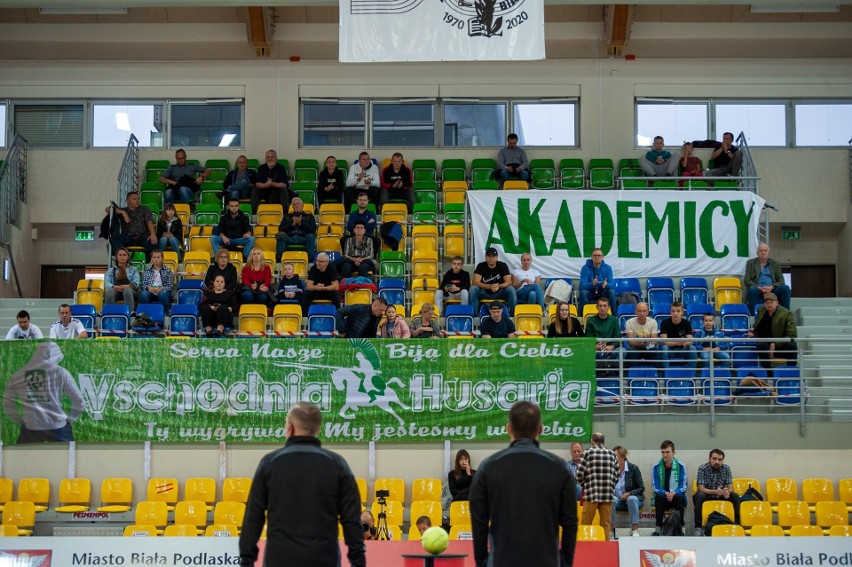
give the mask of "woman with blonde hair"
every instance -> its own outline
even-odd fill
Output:
[[[263,250],[255,246],[251,251],[248,260],[244,266],[242,272],[242,279],[243,289],[241,293],[241,304],[259,304],[270,305],[273,301],[273,297],[270,292],[272,275],[270,266],[264,262]]]

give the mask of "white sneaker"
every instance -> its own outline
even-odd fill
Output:
[[[637,530],[632,530],[631,532],[631,536],[634,537],[640,537],[639,531]]]

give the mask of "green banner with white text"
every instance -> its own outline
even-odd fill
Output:
[[[104,442],[281,442],[287,410],[296,402],[309,401],[319,406],[324,417],[320,438],[329,442],[479,440],[506,440],[507,411],[516,400],[537,402],[542,412],[545,439],[556,441],[589,441],[595,392],[594,339],[525,340],[259,339],[123,339],[119,340],[0,341],[0,385],[3,389],[3,411],[0,417],[0,439],[5,444],[51,441]]]

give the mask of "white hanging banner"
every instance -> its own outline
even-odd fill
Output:
[[[756,255],[759,219],[765,200],[750,192],[738,191],[468,191],[467,196],[471,213],[474,256],[477,263],[485,261],[485,249],[495,247],[500,259],[512,269],[520,267],[520,256],[527,251],[533,255],[533,265],[545,278],[560,277],[578,278],[582,267],[590,257],[593,248],[600,247],[616,278],[682,275],[694,276],[743,273],[746,261]]]
[[[340,0],[339,58],[341,62],[442,61],[485,61],[540,60],[545,58],[544,37],[544,0]]]

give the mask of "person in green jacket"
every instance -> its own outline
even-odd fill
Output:
[[[787,359],[789,365],[796,365],[797,347],[795,340],[797,333],[796,323],[792,314],[789,310],[779,305],[778,297],[773,293],[767,293],[764,297],[763,306],[759,308],[751,336],[759,338],[790,338],[790,342],[778,342],[762,343],[758,345],[758,355],[761,361],[761,365],[767,368],[771,368],[771,361],[775,358]]]

